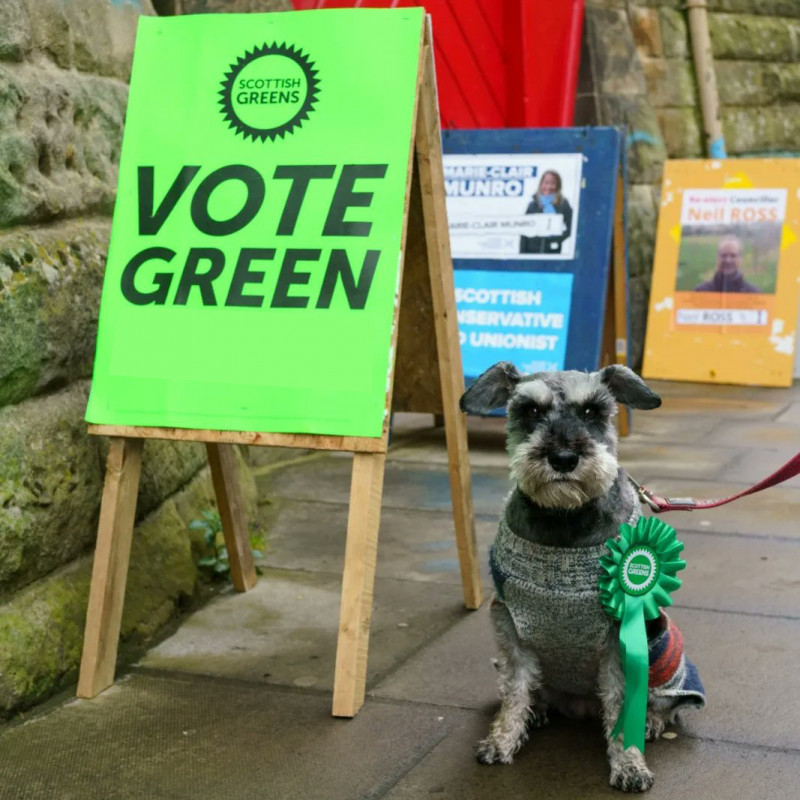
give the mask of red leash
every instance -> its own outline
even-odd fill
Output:
[[[689,497],[671,497],[663,498],[655,494],[628,476],[640,496],[641,501],[645,503],[656,513],[679,510],[688,511],[712,508],[729,503],[737,499],[763,490],[779,484],[800,474],[800,452],[779,469],[750,488],[724,499],[715,499],[699,500]]]

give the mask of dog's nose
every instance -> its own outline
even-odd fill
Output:
[[[573,451],[568,449],[563,449],[558,451],[549,453],[547,457],[551,467],[557,472],[564,473],[571,472],[577,466],[579,459],[579,455]]]

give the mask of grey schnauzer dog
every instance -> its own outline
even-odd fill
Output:
[[[655,779],[638,747],[623,748],[622,736],[611,736],[625,694],[619,647],[619,625],[605,614],[598,596],[599,557],[606,552],[605,541],[618,535],[620,523],[636,524],[639,514],[639,499],[617,459],[617,435],[613,420],[619,402],[637,409],[655,409],[662,401],[633,371],[617,364],[592,373],[572,371],[522,374],[509,362],[500,362],[482,374],[460,399],[461,410],[481,414],[507,406],[507,448],[515,487],[506,501],[490,561],[496,591],[490,612],[500,656],[496,663],[501,707],[486,738],[478,745],[478,760],[485,764],[509,763],[526,740],[529,728],[545,726],[549,707],[571,717],[599,716],[604,723],[612,787],[636,793],[650,789]],[[702,706],[706,700],[694,665],[683,657],[681,635],[664,613],[647,625],[651,659],[646,738],[656,739],[684,705]],[[670,665],[660,685],[653,687],[654,653],[660,648]]]

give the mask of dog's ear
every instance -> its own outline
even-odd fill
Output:
[[[495,409],[506,405],[518,383],[523,376],[511,362],[499,362],[483,372],[462,396],[459,403],[462,411],[478,414],[486,414]]]
[[[647,410],[658,408],[661,404],[661,398],[646,385],[644,381],[629,368],[621,365],[611,365],[600,370],[600,378],[618,402],[625,404],[633,408]]]

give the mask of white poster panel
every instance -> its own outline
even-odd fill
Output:
[[[583,155],[578,153],[558,154],[448,154],[443,157],[451,249],[453,259],[574,260],[582,171]]]

